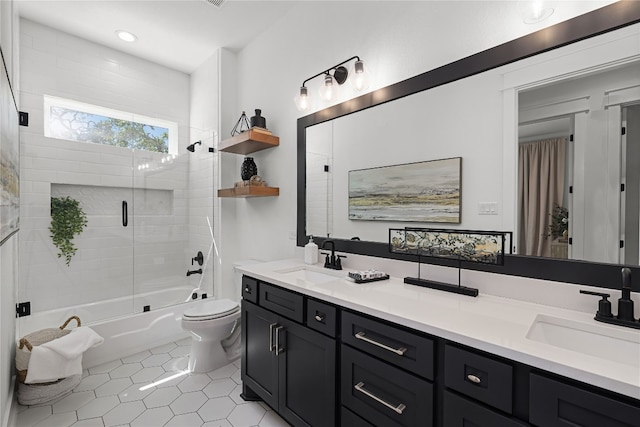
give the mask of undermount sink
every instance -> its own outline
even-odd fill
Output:
[[[285,270],[277,271],[277,273],[282,274],[285,278],[292,279],[298,279],[316,284],[320,284],[340,279],[342,275],[339,276],[334,274],[325,273],[305,266],[301,266],[293,269],[289,269]]]
[[[580,353],[640,368],[640,333],[633,329],[626,330],[622,327],[593,324],[565,319],[546,315],[538,315],[530,327],[526,338]]]

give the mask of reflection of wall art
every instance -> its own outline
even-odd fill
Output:
[[[2,114],[0,118],[0,242],[4,242],[7,238],[17,231],[19,227],[19,161],[18,118],[6,74],[2,68],[0,85],[2,108]]]
[[[360,220],[452,223],[460,223],[461,167],[461,157],[367,169],[349,171],[349,219]]]

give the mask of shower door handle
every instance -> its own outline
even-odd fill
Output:
[[[127,201],[122,201],[122,223],[123,227],[127,227],[128,223],[128,206]]]

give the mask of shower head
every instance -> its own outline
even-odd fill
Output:
[[[195,150],[195,145],[198,144],[202,145],[201,141],[197,141],[192,144],[186,147],[186,149],[190,152],[194,152]]]

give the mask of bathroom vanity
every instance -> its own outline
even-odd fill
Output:
[[[337,272],[303,264],[296,259],[241,267],[243,278],[242,324],[244,341],[242,364],[243,397],[248,400],[263,400],[291,424],[297,426],[482,426],[636,426],[640,417],[640,333],[634,329],[598,324],[589,314],[481,294],[475,298],[407,285],[398,278],[358,285],[346,279],[346,271]]]

